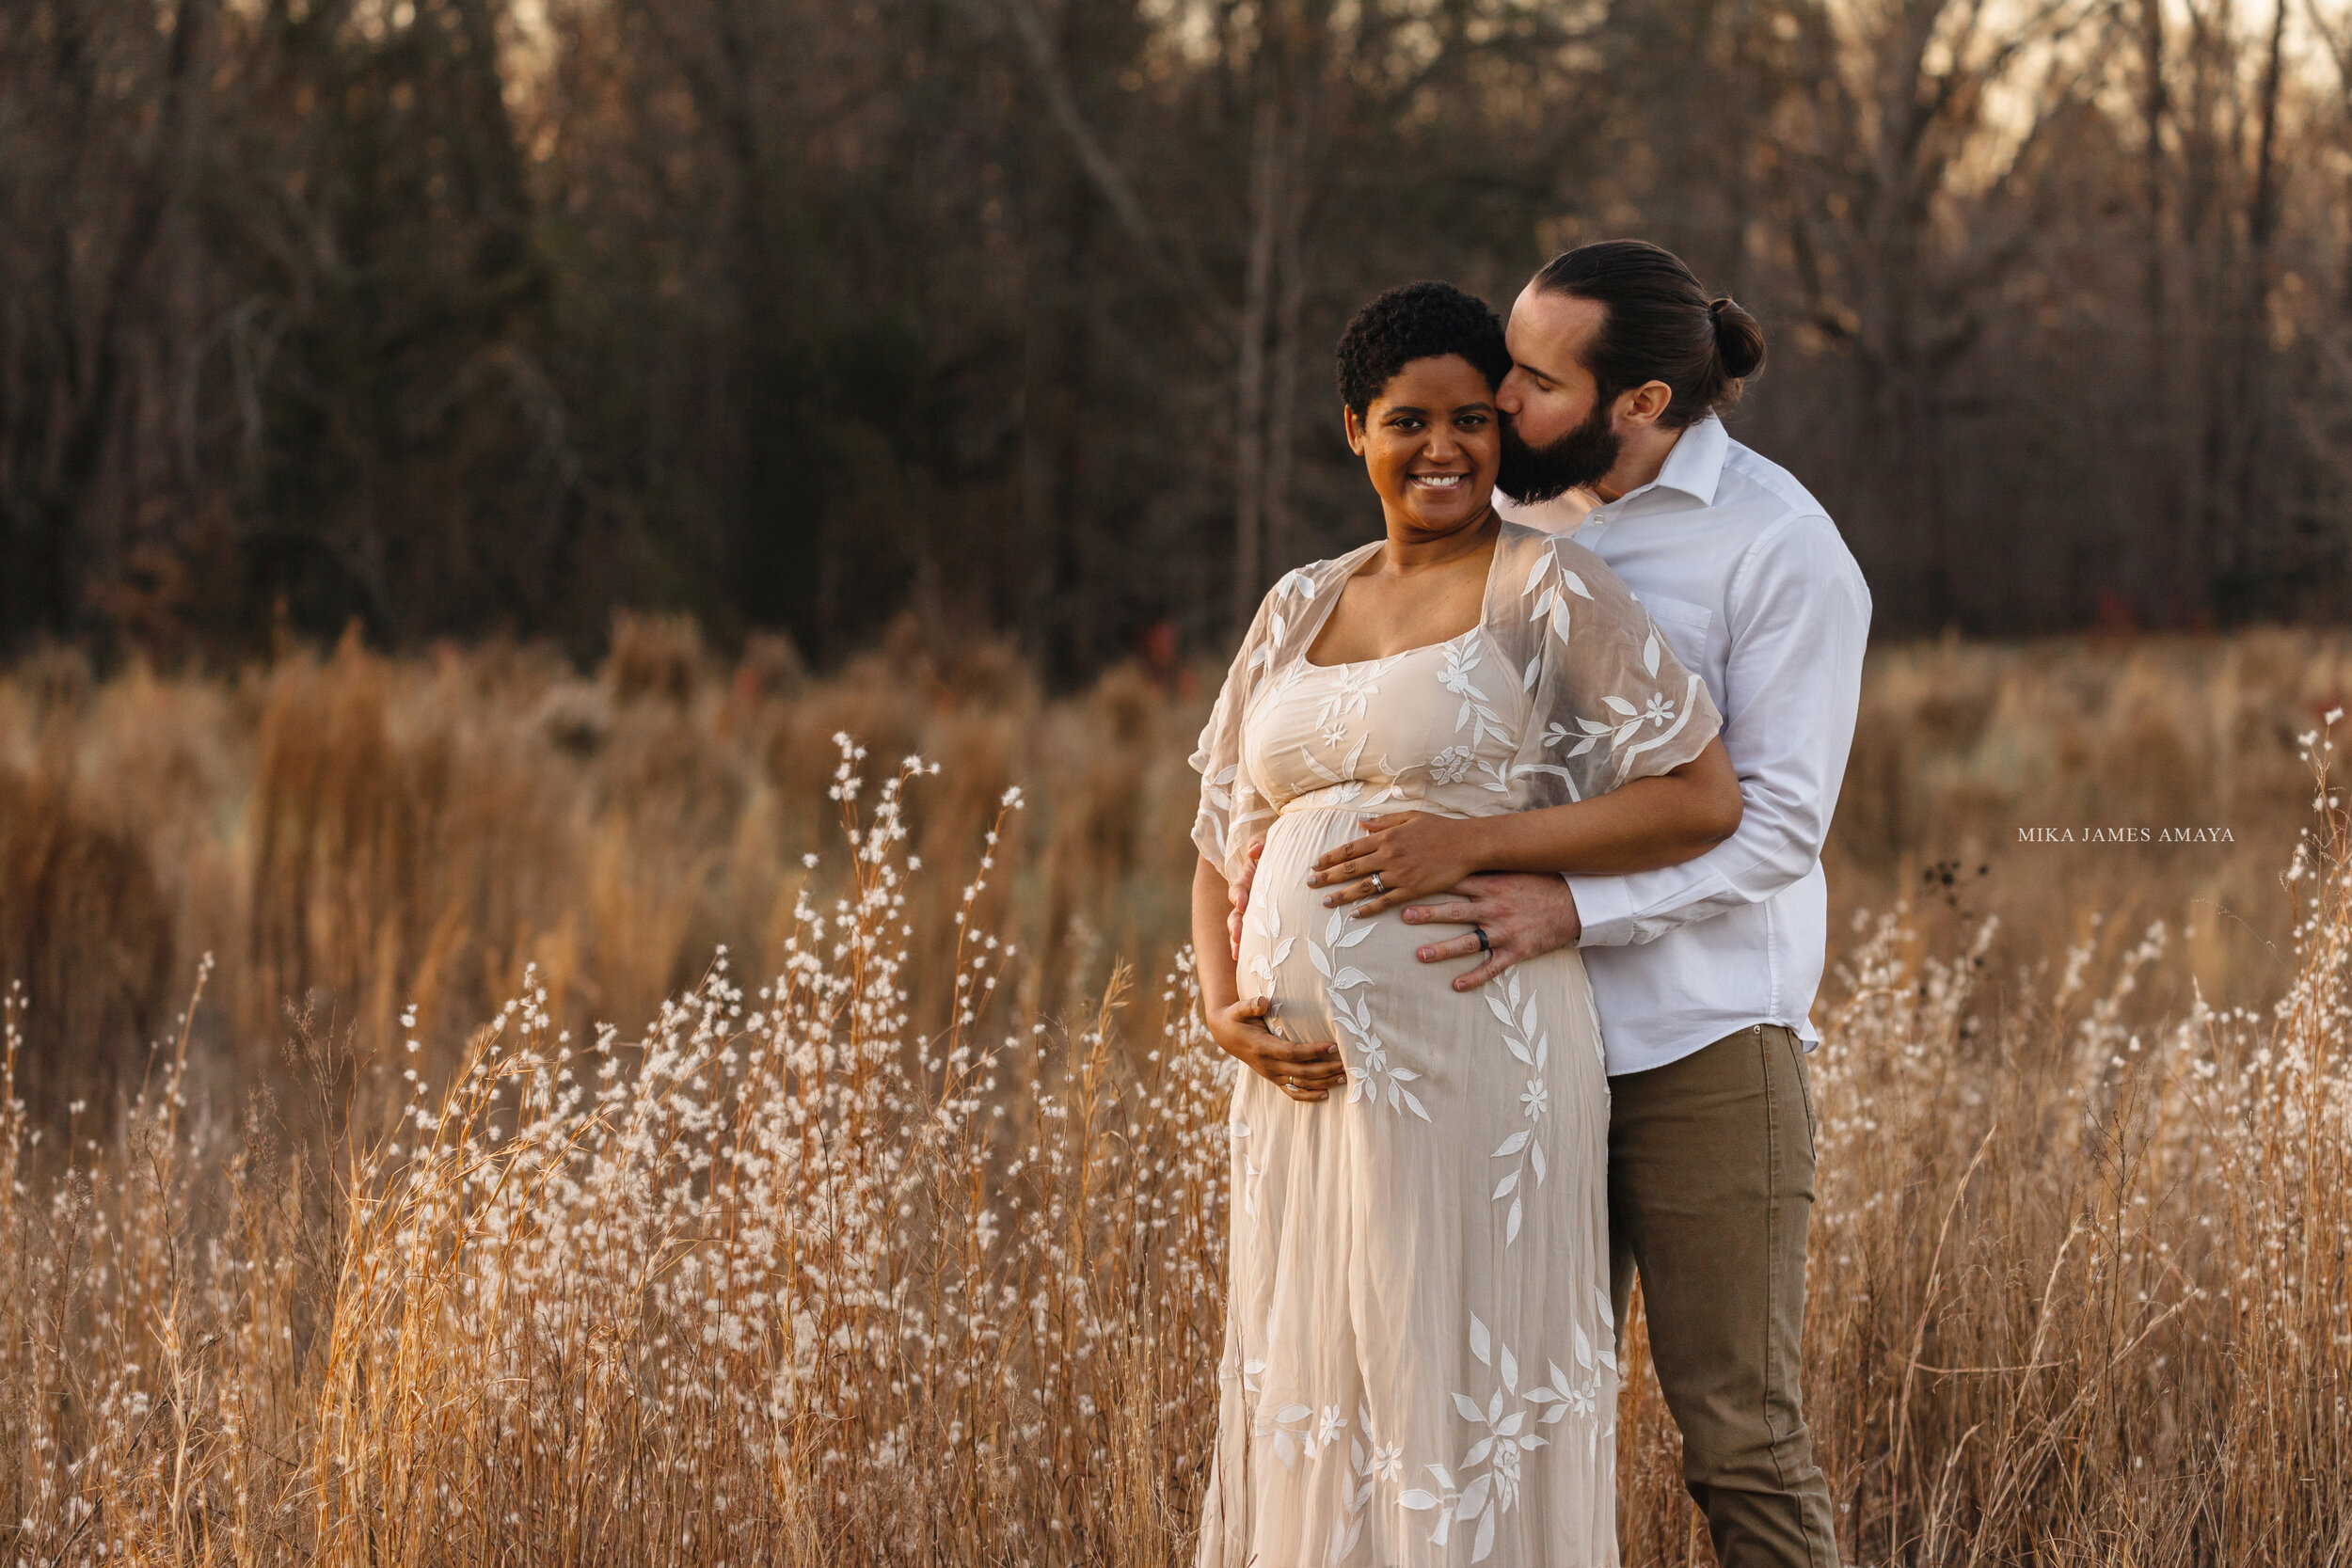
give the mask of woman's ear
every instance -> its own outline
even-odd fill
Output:
[[[1351,451],[1359,457],[1364,454],[1367,433],[1363,420],[1352,407],[1343,405],[1343,411],[1344,431]]]

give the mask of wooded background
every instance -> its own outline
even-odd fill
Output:
[[[1370,535],[1378,515],[1339,436],[1328,350],[1348,312],[1387,284],[1441,275],[1506,308],[1524,277],[1559,247],[1629,233],[1667,244],[1764,321],[1773,356],[1735,432],[1792,468],[1831,505],[1877,591],[1880,632],[2220,623],[2342,611],[2352,535],[2352,10],[2341,0],[14,0],[0,8],[0,636],[216,658],[358,622],[381,645],[509,632],[594,648],[618,606],[691,610],[723,639],[780,627],[816,662],[834,661],[910,608],[929,626],[1006,629],[1063,677],[1136,650],[1212,652],[1281,566]]]

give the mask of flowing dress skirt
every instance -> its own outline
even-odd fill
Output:
[[[1475,992],[1451,989],[1465,963],[1422,965],[1414,951],[1433,931],[1325,909],[1305,879],[1315,858],[1358,833],[1356,810],[1297,800],[1273,823],[1254,886],[1241,958],[1241,994],[1276,997],[1275,1027],[1291,1039],[1336,1039],[1349,1073],[1347,1088],[1316,1104],[1296,1103],[1252,1072],[1241,1073],[1232,1104],[1229,1309],[1214,1461],[1202,1514],[1200,1568],[1490,1563],[1517,1568],[1606,1568],[1614,1563],[1615,1361],[1607,1270],[1606,1166],[1608,1098],[1597,1024],[1581,959],[1572,949],[1521,964]]]

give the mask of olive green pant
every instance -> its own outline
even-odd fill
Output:
[[[1609,1181],[1613,1292],[1621,1340],[1637,1269],[1642,1285],[1651,1360],[1683,1439],[1683,1474],[1688,1492],[1705,1514],[1722,1568],[1836,1568],[1837,1552],[1826,1483],[1813,1457],[1800,1395],[1807,1224],[1815,1191],[1814,1117],[1802,1041],[1785,1026],[1750,1026],[1662,1068],[1613,1077]]]

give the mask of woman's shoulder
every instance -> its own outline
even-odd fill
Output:
[[[1286,574],[1285,581],[1295,578],[1308,582],[1326,584],[1336,579],[1341,581],[1359,571],[1369,557],[1382,547],[1384,539],[1375,538],[1335,556],[1306,563]]]
[[[1265,593],[1236,656],[1236,670],[1246,668],[1252,675],[1288,658],[1296,631],[1315,619],[1311,612],[1328,600],[1379,544],[1375,542],[1338,556],[1288,569]]]
[[[1628,593],[1615,574],[1597,553],[1568,537],[1505,520],[1496,546],[1506,569],[1496,576],[1522,596],[1541,594],[1549,588],[1562,589],[1580,597],[1592,597],[1596,589],[1614,595]]]
[[[1547,553],[1565,564],[1614,576],[1610,569],[1593,550],[1577,543],[1568,532],[1552,532],[1504,519],[1498,541],[1498,548],[1532,556]]]
[[[1263,611],[1279,614],[1297,603],[1308,602],[1356,574],[1372,552],[1379,548],[1381,541],[1375,540],[1339,555],[1301,564],[1286,571],[1266,593],[1262,602]]]

